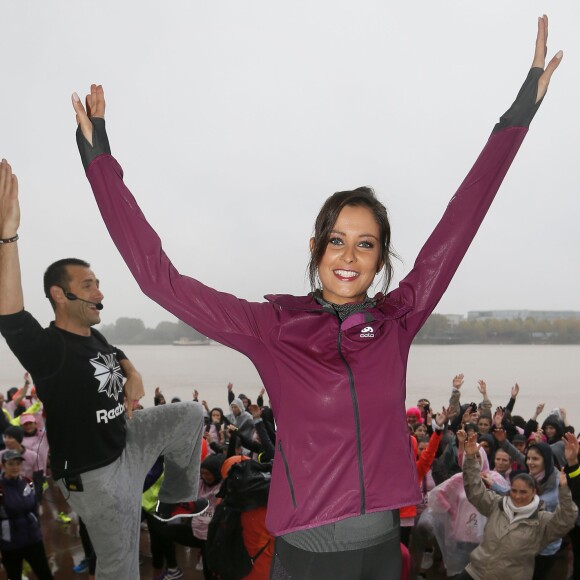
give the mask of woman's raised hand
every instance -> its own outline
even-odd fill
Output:
[[[465,454],[469,457],[473,457],[478,454],[477,433],[473,433],[468,436],[467,441],[464,448]]]
[[[83,135],[88,142],[93,146],[92,136],[93,126],[89,118],[104,118],[105,114],[105,102],[104,93],[102,85],[91,84],[90,93],[85,98],[86,106],[86,110],[76,92],[72,94],[72,102],[76,115],[76,119],[82,131]]]
[[[566,461],[569,466],[573,466],[579,464],[579,459],[578,457],[580,445],[579,441],[573,433],[568,432],[563,435],[564,453]]]
[[[548,17],[544,15],[538,18],[538,30],[536,40],[534,57],[532,67],[538,67],[544,69],[544,72],[539,79],[538,84],[538,89],[536,103],[542,99],[546,93],[551,77],[554,72],[559,65],[563,57],[563,53],[560,49],[549,62],[547,66],[545,64],[547,49],[548,27]]]

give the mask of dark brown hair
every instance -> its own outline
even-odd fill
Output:
[[[84,268],[89,268],[90,264],[86,261],[75,258],[66,258],[53,263],[47,269],[44,275],[44,289],[45,295],[49,300],[54,311],[55,307],[55,304],[50,294],[50,288],[53,286],[58,286],[66,290],[68,290],[70,279],[70,274],[67,268],[69,266],[80,266]]]
[[[361,206],[369,209],[380,228],[380,238],[381,254],[380,259],[383,264],[383,281],[381,292],[386,293],[393,275],[392,257],[397,257],[391,247],[391,229],[386,208],[377,198],[372,188],[368,187],[360,187],[354,190],[344,191],[335,193],[327,199],[320,210],[315,222],[313,238],[314,242],[308,267],[309,280],[312,291],[316,290],[319,281],[318,276],[318,268],[326,250],[331,233],[340,213],[345,206]]]
[[[512,483],[518,480],[522,480],[528,488],[532,489],[537,493],[539,493],[539,488],[537,482],[534,477],[527,473],[523,472],[517,472],[511,479],[511,483]]]

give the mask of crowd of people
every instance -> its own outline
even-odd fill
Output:
[[[564,408],[556,408],[541,417],[545,406],[539,402],[531,418],[517,415],[518,384],[513,385],[505,401],[492,401],[485,380],[477,381],[480,402],[463,402],[464,375],[453,377],[449,400],[438,413],[426,397],[406,409],[410,446],[415,457],[421,501],[400,510],[401,532],[402,580],[432,576],[464,579],[509,578],[553,579],[557,560],[571,563],[566,578],[580,578],[580,522],[576,505],[580,500],[579,440]],[[143,482],[141,519],[149,539],[154,580],[182,578],[175,546],[179,544],[197,549],[197,568],[206,580],[235,577],[257,580],[269,578],[275,540],[266,527],[266,506],[276,438],[276,424],[270,407],[265,405],[263,388],[254,403],[243,393],[236,395],[229,382],[222,407],[210,407],[195,389],[191,398],[202,405],[204,416],[198,498],[207,500],[208,508],[194,518],[175,517],[165,523],[154,516],[164,475],[164,457],[158,457]],[[8,578],[20,578],[25,561],[38,578],[52,578],[43,545],[38,510],[50,472],[49,449],[43,429],[43,409],[27,374],[22,388],[12,389],[0,400],[3,417],[1,451],[2,474],[0,482],[0,550]],[[232,545],[222,546],[223,538],[215,530],[225,523],[223,509],[233,510],[239,518],[235,533],[252,561],[249,569],[229,577],[222,561]],[[75,565],[74,572],[95,575],[96,557],[87,528],[80,519],[79,528],[86,556]],[[247,474],[227,482],[231,466],[248,461]],[[160,387],[155,390],[153,406],[180,403],[176,397],[168,404]],[[264,484],[258,489],[248,470],[260,470]],[[134,413],[140,412],[142,406],[134,404]],[[232,566],[240,566],[234,554]]]

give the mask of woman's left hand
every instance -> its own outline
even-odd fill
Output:
[[[532,67],[538,67],[544,69],[544,72],[539,79],[538,84],[538,89],[536,103],[542,99],[546,93],[552,75],[561,62],[564,53],[560,50],[556,54],[549,62],[547,66],[545,64],[547,49],[548,27],[548,17],[544,15],[538,18],[538,30],[536,40],[534,57]]]

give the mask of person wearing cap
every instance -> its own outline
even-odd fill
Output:
[[[165,480],[160,490],[157,517],[165,521],[175,517],[192,517],[207,507],[207,502],[195,503],[198,485],[203,421],[201,405],[191,402],[152,408],[133,413],[133,403],[144,395],[141,375],[123,352],[109,343],[93,326],[100,323],[103,296],[98,279],[86,261],[70,258],[58,261],[49,266],[44,277],[44,292],[54,310],[55,320],[45,329],[24,307],[17,239],[20,217],[17,180],[5,158],[0,163],[0,331],[20,363],[34,378],[38,395],[44,406],[53,477],[68,503],[85,522],[97,555],[97,579],[137,580],[139,573],[140,506],[143,480],[158,455],[164,453],[166,460]]]
[[[38,500],[40,501],[42,497],[43,487],[45,483],[47,474],[49,447],[45,429],[38,427],[36,414],[25,413],[19,416],[21,429],[24,435],[22,443],[24,447],[37,453],[38,457],[37,465],[35,465],[35,483]]]
[[[2,469],[2,475],[0,479],[0,551],[2,555],[2,561],[8,578],[13,579],[22,578],[23,559],[27,561],[39,580],[47,580],[53,578],[46,556],[39,521],[38,506],[32,481],[22,475],[23,456],[18,450],[8,449],[3,454],[1,459]]]
[[[23,445],[24,433],[23,429],[21,427],[12,425],[3,432],[3,438],[6,449],[4,451],[0,451],[0,458],[9,450],[15,450],[19,452],[23,458],[22,473],[24,476],[32,480],[36,478],[35,472],[39,471],[39,460],[38,455],[34,450],[27,448]]]
[[[36,416],[32,414],[24,414],[19,416],[20,425],[24,432],[23,445],[28,449],[35,451],[39,457],[39,467],[46,475],[47,467],[49,448],[48,441],[45,430],[38,427]]]

